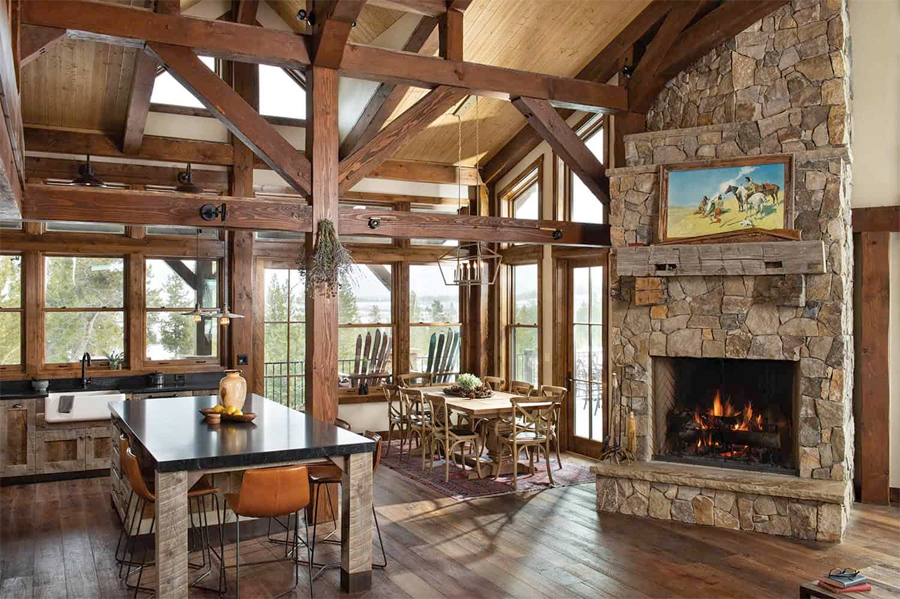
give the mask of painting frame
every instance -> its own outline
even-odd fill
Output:
[[[740,238],[744,232],[748,240],[758,241],[759,235],[770,231],[775,234],[793,229],[794,219],[794,162],[792,154],[777,154],[773,155],[753,156],[664,164],[659,166],[659,204],[656,243],[694,243],[713,242],[718,238]],[[734,167],[748,167],[784,164],[783,209],[783,219],[776,228],[755,228],[744,230],[731,230],[727,232],[679,237],[669,236],[669,175],[674,172],[695,171]]]

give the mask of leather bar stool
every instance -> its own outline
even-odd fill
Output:
[[[139,462],[126,441],[120,440],[122,469],[132,489],[133,497],[129,504],[133,503],[134,510],[130,514],[126,511],[125,530],[126,540],[120,563],[120,577],[123,568],[128,566],[124,578],[127,588],[133,588],[135,598],[139,590],[153,593],[153,589],[140,586],[145,566],[153,566],[153,561],[147,559],[148,545],[143,546],[140,561],[136,560],[137,540],[141,532],[141,525],[146,507],[155,503],[155,495],[142,474]],[[209,497],[213,498],[218,516],[218,497],[219,489],[210,485],[205,478],[201,478],[187,493],[191,535],[199,539],[202,564],[189,564],[193,569],[207,568],[190,585],[195,586],[211,572],[213,551],[209,536],[209,526],[205,506],[205,499]],[[134,572],[138,572],[138,579],[134,585],[129,584],[128,580]],[[156,519],[154,513],[148,533],[152,538]],[[195,526],[195,514],[199,520]],[[195,513],[194,502],[197,506]]]
[[[299,533],[300,512],[308,506],[310,501],[309,475],[306,466],[290,466],[248,470],[244,473],[239,493],[228,493],[224,495],[222,522],[229,507],[235,515],[236,531],[235,560],[235,591],[235,597],[239,597],[240,567],[245,566],[273,563],[289,559],[294,562],[294,586],[276,596],[277,598],[290,592],[299,585],[299,566],[302,562],[296,557],[301,542],[307,549],[307,564],[310,587],[310,597],[312,597],[312,554],[309,542],[309,530],[308,523],[305,518],[306,538],[300,540]],[[240,564],[240,517],[251,518],[268,518],[287,517],[286,537],[290,532],[291,515],[295,522],[292,545],[293,556],[279,559]],[[224,559],[221,564],[221,580],[225,580],[225,566]]]

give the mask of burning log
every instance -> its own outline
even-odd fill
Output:
[[[734,445],[746,445],[752,447],[759,447],[777,450],[781,450],[781,435],[777,432],[754,431],[740,430],[720,430],[721,439],[726,443]]]

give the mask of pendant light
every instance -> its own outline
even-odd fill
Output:
[[[220,326],[228,326],[233,319],[243,318],[245,316],[230,312],[229,303],[229,280],[228,276],[229,270],[228,237],[226,232],[224,244],[223,278],[224,292],[224,304],[223,309],[209,315],[210,318],[218,318]]]
[[[73,186],[96,187],[106,187],[106,183],[97,177],[90,163],[90,157],[89,153],[86,157],[86,162],[78,165],[77,169],[78,173],[76,177],[67,184]]]
[[[465,242],[459,244],[452,250],[441,256],[438,261],[439,269],[446,286],[471,286],[492,285],[496,282],[502,263],[502,256],[491,249],[486,243],[478,242]],[[462,178],[461,174],[462,160],[462,136],[461,111],[457,109],[458,129],[458,214],[462,209]],[[475,167],[477,171],[480,151],[478,108],[478,96],[475,100],[476,145],[476,160]]]
[[[198,185],[195,185],[192,180],[192,168],[190,163],[187,163],[185,171],[181,171],[177,175],[178,186],[175,188],[175,192],[199,194],[203,192],[203,188]]]
[[[195,306],[193,310],[189,312],[181,313],[183,315],[192,316],[195,323],[198,323],[211,314],[201,309],[200,300],[200,291],[198,288]],[[199,248],[201,229],[197,227],[196,232],[196,263],[197,273],[199,274],[200,251]]]

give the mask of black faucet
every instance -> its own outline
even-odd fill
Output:
[[[86,366],[91,366],[91,357],[89,353],[85,352],[81,359],[81,384],[83,389],[87,389],[91,381],[86,375]]]

